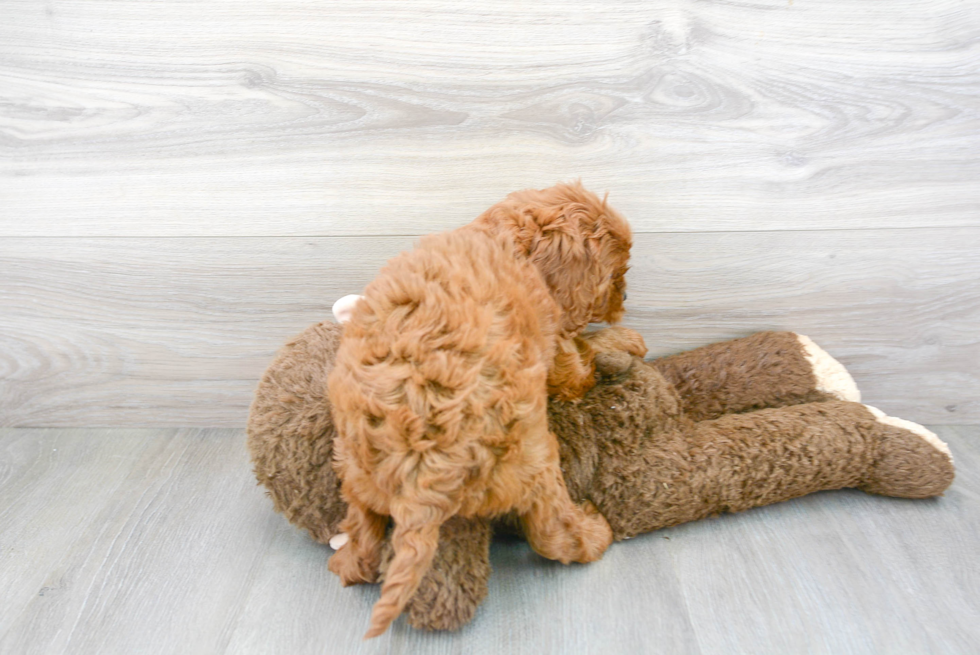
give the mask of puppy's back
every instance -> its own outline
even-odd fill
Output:
[[[329,390],[339,430],[350,447],[344,478],[353,476],[359,489],[371,488],[376,512],[390,513],[384,499],[397,493],[406,475],[420,476],[471,475],[470,485],[481,486],[495,462],[483,462],[489,449],[495,460],[507,455],[509,429],[541,401],[559,312],[538,272],[528,262],[517,259],[510,243],[477,230],[465,228],[422,238],[417,248],[393,258],[366,290],[345,330]]]

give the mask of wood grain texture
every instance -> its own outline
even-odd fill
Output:
[[[5,653],[144,654],[371,653],[453,654],[626,653],[804,653],[846,655],[889,653],[970,653],[980,639],[980,572],[975,565],[975,546],[980,537],[980,428],[935,428],[957,458],[958,477],[943,498],[919,501],[875,497],[855,491],[823,492],[785,503],[662,530],[614,545],[599,563],[567,567],[541,559],[523,542],[499,541],[490,549],[493,568],[488,598],[471,624],[456,634],[417,632],[400,620],[378,641],[360,641],[378,591],[375,586],[343,588],[324,566],[330,551],[289,527],[253,482],[241,430],[0,430],[0,517],[4,526],[0,557],[0,651]]]
[[[6,239],[0,245],[0,426],[243,426],[257,380],[281,344],[311,323],[330,317],[330,304],[340,296],[361,290],[388,258],[412,244],[408,237],[366,238],[253,239]],[[851,369],[868,402],[891,414],[920,422],[972,423],[980,419],[980,256],[980,229],[638,235],[631,272],[627,324],[643,333],[654,357],[768,329],[791,330],[810,336]]]
[[[596,2],[309,2],[305,0],[169,2],[82,0],[60,3],[8,0],[0,5],[0,236],[178,236],[422,234],[464,222],[511,190],[580,176],[592,187],[606,190],[641,231],[716,231],[899,227],[980,226],[980,47],[980,6],[959,0],[699,2],[695,0]]]
[[[242,426],[254,383],[279,343],[324,315],[333,298],[363,286],[382,261],[421,234],[462,224],[511,190],[581,176],[589,187],[607,190],[638,231],[630,317],[659,355],[772,327],[806,332],[851,366],[869,401],[891,413],[925,422],[980,421],[977,253],[980,241],[980,4],[955,0],[895,0],[620,1],[612,4],[570,0],[476,2],[308,0],[6,2],[0,3],[0,425]]]
[[[270,516],[256,519],[254,479],[250,478],[240,435],[201,430],[116,431],[4,433],[0,448],[14,475],[0,487],[7,515],[34,528],[31,535],[10,534],[12,549],[3,568],[6,583],[23,594],[3,611],[5,625],[0,630],[0,651],[7,653],[64,653],[219,652],[235,626],[233,609],[250,585],[253,565],[260,559],[275,532]],[[70,468],[82,494],[61,497],[58,468]],[[67,511],[76,505],[70,525],[50,520],[39,512]],[[37,563],[34,548],[53,551],[50,561]],[[107,480],[106,474],[120,470],[126,475]],[[39,574],[44,574],[43,586],[36,585]],[[33,475],[23,470],[25,463],[34,470]]]

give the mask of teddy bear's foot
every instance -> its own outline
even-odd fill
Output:
[[[952,456],[948,446],[933,433],[924,427],[910,421],[888,416],[874,407],[864,406],[875,418],[879,435],[879,439],[875,461],[870,472],[859,488],[870,493],[907,498],[925,498],[941,495],[950,485],[955,477]]]
[[[828,394],[840,400],[855,402],[860,402],[861,394],[853,378],[842,364],[831,356],[805,335],[795,334],[812,369],[812,374],[815,379],[817,391]]]

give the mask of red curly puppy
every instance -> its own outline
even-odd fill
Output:
[[[580,183],[512,194],[464,228],[423,238],[415,249],[393,258],[366,290],[347,324],[328,385],[337,431],[335,463],[349,510],[341,527],[350,541],[330,558],[329,567],[346,584],[376,581],[388,516],[394,520],[393,555],[366,638],[383,633],[413,595],[436,553],[440,525],[453,515],[494,516],[513,510],[520,516],[531,545],[541,555],[564,563],[598,560],[613,539],[608,523],[592,506],[582,508],[571,502],[560,471],[557,440],[549,433],[546,414],[548,391],[570,400],[582,396],[594,383],[593,348],[619,347],[645,355],[643,340],[629,330],[609,329],[591,341],[578,336],[590,321],[617,321],[622,315],[631,236],[627,222]]]

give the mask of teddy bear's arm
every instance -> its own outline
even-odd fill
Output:
[[[841,364],[806,337],[789,332],[763,332],[745,338],[711,345],[660,359],[651,362],[679,392],[687,415],[695,421],[708,420],[727,414],[834,399],[859,402],[860,394],[854,381]]]

